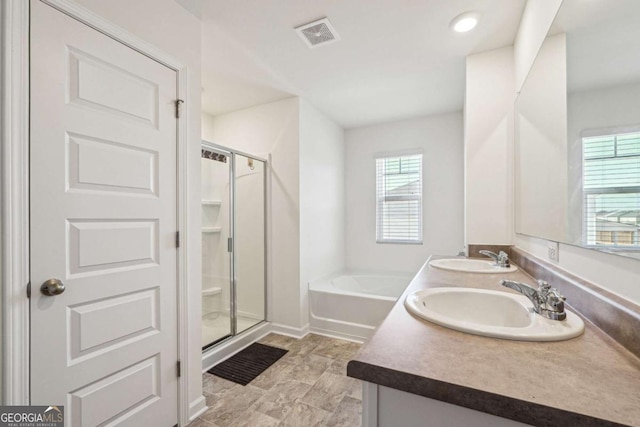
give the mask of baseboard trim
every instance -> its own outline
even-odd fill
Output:
[[[208,408],[206,404],[206,399],[204,395],[203,395],[190,403],[189,408],[189,422],[193,421],[198,417],[206,412]]]
[[[361,344],[365,342],[367,338],[359,336],[346,333],[337,332],[332,330],[328,330],[312,326],[310,328],[310,333],[325,336],[331,338],[349,341]]]
[[[310,331],[310,326],[311,325],[307,324],[301,328],[296,328],[289,326],[281,324],[272,323],[272,332],[282,335],[289,336],[294,338],[301,339],[305,337]]]

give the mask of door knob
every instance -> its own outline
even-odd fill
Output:
[[[54,296],[62,294],[66,289],[64,284],[61,280],[57,279],[49,279],[42,284],[40,288],[41,293],[47,296]]]

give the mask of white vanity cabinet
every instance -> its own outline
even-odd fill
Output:
[[[521,427],[530,425],[444,402],[409,393],[369,382],[363,382],[363,402],[362,423],[363,427],[390,427],[394,426],[411,427]]]

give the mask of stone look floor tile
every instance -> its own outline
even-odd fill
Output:
[[[212,395],[221,393],[238,386],[238,384],[216,376],[212,375],[205,375],[203,382],[203,393]]]
[[[206,401],[207,406],[210,407],[214,406],[219,400],[225,399],[227,395],[233,396],[236,393],[240,391],[242,386],[234,383],[234,387],[229,388],[225,389],[213,394],[205,393],[204,394]]]
[[[269,390],[277,384],[285,381],[291,379],[291,373],[294,369],[294,365],[278,361],[250,383],[256,387],[258,387],[264,390]]]
[[[350,378],[325,372],[309,391],[305,394],[301,401],[321,409],[331,412],[335,411],[343,397],[351,392],[352,384]]]
[[[339,359],[335,359],[325,372],[333,373],[334,374],[339,375],[346,376],[348,360]]]
[[[312,353],[319,344],[312,342],[306,342],[301,340],[297,342],[290,344],[288,348],[289,352],[283,356],[281,360],[286,363],[297,364],[302,363],[305,357]]]
[[[351,388],[349,392],[347,394],[348,396],[356,399],[362,401],[362,381],[350,377],[346,377],[351,383]]]
[[[208,422],[203,420],[204,419],[197,418],[188,425],[190,427],[217,427],[213,424]]]
[[[320,335],[314,334],[309,334],[299,341],[306,343],[311,343],[317,345],[324,344],[330,342],[342,342],[342,340],[339,340]]]
[[[357,343],[351,342],[349,342],[344,351],[339,357],[344,360],[350,360],[354,358],[362,346],[362,345]]]
[[[237,420],[236,420],[230,424],[230,427],[274,427],[279,425],[280,421],[264,414],[259,412],[252,411],[244,414]]]
[[[301,341],[294,338],[276,334],[270,334],[260,340],[259,343],[267,345],[288,349],[289,346],[298,341]]]
[[[321,343],[314,349],[313,353],[319,355],[333,359],[339,358],[342,355],[346,353],[349,348],[349,342],[333,340]]]
[[[337,408],[326,422],[326,426],[357,426],[361,425],[362,411],[362,404],[359,400],[346,396],[341,401]]]
[[[336,359],[327,369],[324,373],[329,373],[342,376],[346,378],[347,382],[349,383],[348,388],[347,396],[360,400],[362,400],[362,381],[346,376],[346,371],[348,360]]]
[[[314,384],[321,376],[333,361],[331,359],[312,353],[305,357],[301,364],[293,365],[294,367],[291,372],[291,379],[296,380],[310,384]]]
[[[210,408],[200,418],[208,422],[212,422],[222,427],[231,425],[236,420],[240,419],[255,402],[262,397],[264,391],[258,388],[249,385],[230,389],[219,398],[214,395],[207,396],[207,404]]]
[[[273,418],[280,420],[284,419],[291,410],[296,399],[305,395],[312,386],[302,382],[291,380],[275,385],[272,389],[265,393],[261,399],[257,401],[251,409],[265,414]]]
[[[301,340],[277,334],[271,334],[258,341],[264,344],[286,349],[288,353],[245,387],[207,373],[203,377],[203,389],[209,410],[188,426],[195,427],[293,426],[298,427],[329,426],[355,427],[361,425],[361,401],[362,387],[360,381],[346,376],[346,365],[360,348],[360,344],[313,334],[309,334]]]
[[[331,413],[299,401],[297,401],[288,415],[280,424],[280,426],[287,427],[310,427],[323,426],[331,415]]]

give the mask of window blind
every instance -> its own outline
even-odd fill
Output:
[[[413,155],[399,155],[376,158],[376,225],[377,230],[376,241],[380,243],[405,243],[422,244],[422,153]]]
[[[640,132],[634,133],[616,134],[582,138],[583,152],[583,162],[584,240],[587,245],[602,246],[631,250],[640,250]]]

